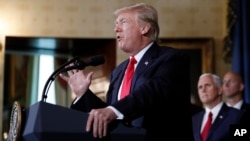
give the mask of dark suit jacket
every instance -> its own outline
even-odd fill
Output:
[[[109,88],[107,94],[107,105],[112,105],[122,113],[124,114],[124,120],[126,123],[130,123],[134,126],[138,127],[142,127],[146,129],[147,140],[154,140],[158,138],[162,140],[171,139],[180,140],[184,138],[187,140],[193,140],[191,117],[189,110],[190,106],[190,70],[189,66],[190,61],[188,56],[182,51],[168,47],[161,47],[154,43],[143,56],[136,69],[132,82],[130,95],[119,101],[117,99],[117,95],[123,78],[124,72],[129,61],[128,59],[122,63],[113,71],[111,75]],[[72,108],[87,112],[94,108],[107,106],[100,100],[96,100],[97,97],[89,91],[83,95],[83,96],[76,105],[72,105]],[[183,133],[181,137],[179,133]]]
[[[241,110],[244,112],[248,112],[250,109],[250,104],[249,104],[245,102],[244,101],[240,109]]]
[[[249,132],[250,128],[250,104],[249,104],[245,102],[244,101],[243,105],[242,105],[240,110],[243,112],[242,121],[241,119],[242,128],[244,128],[248,129]],[[250,139],[250,135],[248,135],[249,141]]]
[[[230,125],[236,124],[234,125],[240,124],[241,116],[242,118],[242,113],[241,111],[234,108],[228,107],[224,102],[223,105],[218,114],[214,122],[213,123],[211,128],[208,134],[207,141],[229,141],[230,133]],[[194,115],[193,115],[192,119],[193,125],[193,129],[194,137],[195,141],[201,141],[200,135],[202,120],[205,113],[205,110],[204,110],[200,112]]]

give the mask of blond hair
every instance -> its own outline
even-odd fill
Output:
[[[144,3],[139,3],[132,5],[128,6],[118,9],[114,12],[114,14],[116,17],[122,13],[130,11],[134,11],[137,15],[138,23],[140,23],[142,21],[147,23],[150,24],[151,28],[148,36],[149,36],[150,39],[154,41],[158,41],[160,29],[159,30],[158,18],[158,14],[155,8],[151,6]]]

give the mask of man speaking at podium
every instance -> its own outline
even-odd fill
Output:
[[[145,128],[146,133],[145,137],[147,141],[158,139],[164,140],[171,139],[180,140],[184,139],[193,141],[191,118],[189,111],[190,103],[190,88],[189,57],[181,51],[170,47],[158,45],[159,28],[157,11],[151,6],[143,3],[133,5],[116,10],[114,14],[116,18],[114,31],[116,32],[116,36],[119,48],[127,54],[130,58],[121,63],[118,67],[113,70],[110,79],[110,85],[106,97],[106,104],[89,90],[93,73],[85,74],[81,71],[76,69],[67,72],[68,76],[60,74],[60,77],[67,81],[70,87],[77,97],[73,102],[71,108],[89,113],[87,123],[83,130],[90,132],[97,138],[104,138],[108,133],[108,127],[113,120],[120,120],[129,126]]]

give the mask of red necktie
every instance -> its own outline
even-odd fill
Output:
[[[206,139],[212,124],[212,112],[209,112],[207,121],[204,128],[203,129],[202,133],[201,134],[201,139],[202,141],[206,141]]]
[[[130,91],[131,82],[133,77],[134,71],[134,64],[138,63],[137,62],[135,58],[133,57],[135,56],[132,56],[125,72],[125,73],[122,86],[121,90],[120,99],[121,99],[128,95]]]

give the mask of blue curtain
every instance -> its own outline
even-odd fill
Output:
[[[235,7],[236,20],[233,26],[232,35],[232,70],[241,74],[243,81],[245,85],[244,94],[245,101],[250,104],[250,21],[249,23],[250,17],[250,0],[236,0]]]

